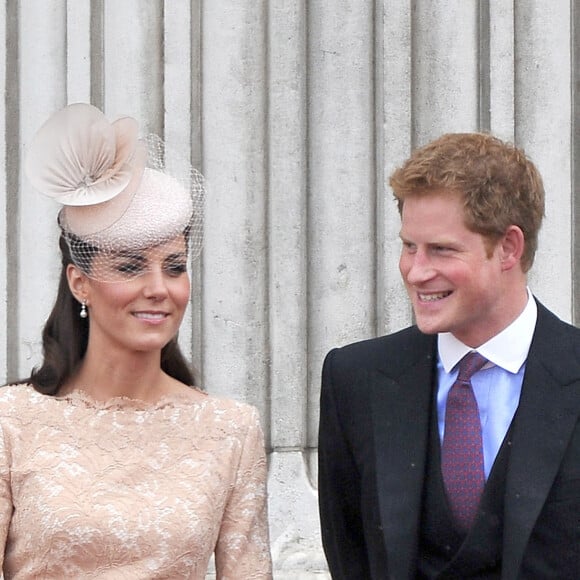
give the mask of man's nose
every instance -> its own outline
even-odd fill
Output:
[[[414,285],[422,283],[430,279],[434,276],[435,272],[432,261],[427,252],[423,250],[417,250],[413,255],[406,258],[409,260],[407,271],[405,277],[408,283]]]

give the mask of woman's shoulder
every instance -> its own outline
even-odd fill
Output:
[[[210,430],[217,429],[222,432],[237,433],[240,435],[249,431],[261,430],[261,425],[259,411],[254,405],[226,396],[196,390],[191,394],[195,397],[198,404],[193,406],[196,419],[205,424]]]
[[[257,408],[253,405],[230,397],[213,394],[204,393],[206,406],[212,409],[213,412],[226,416],[234,416],[238,418],[244,418],[248,421],[255,421],[260,417]]]
[[[39,413],[39,407],[43,408],[42,412],[44,413],[44,407],[52,397],[43,394],[35,390],[31,384],[27,383],[17,383],[13,384],[9,384],[0,387],[0,417],[2,420],[13,419],[20,423],[26,422],[38,417]]]
[[[46,396],[35,390],[33,386],[29,383],[12,383],[0,387],[0,409],[8,405],[24,404],[28,404],[33,401],[40,401]]]

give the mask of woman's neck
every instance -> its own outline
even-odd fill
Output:
[[[160,353],[117,353],[113,355],[100,353],[97,357],[89,348],[78,369],[67,383],[58,393],[63,394],[76,390],[82,390],[95,399],[105,401],[115,397],[125,397],[149,401],[155,401],[174,390],[176,381],[170,377],[161,369],[160,360]]]

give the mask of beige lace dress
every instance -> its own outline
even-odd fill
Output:
[[[256,410],[248,405],[205,395],[193,397],[187,391],[152,404],[120,398],[102,404],[79,392],[61,398],[42,395],[26,384],[0,388],[0,539],[2,543],[3,569],[5,580],[30,578],[204,579],[213,552],[218,578],[235,580],[271,578],[266,505],[266,465],[261,428]]]

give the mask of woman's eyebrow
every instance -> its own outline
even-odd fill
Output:
[[[186,259],[188,255],[184,252],[177,252],[172,254],[167,255],[164,259],[164,261],[168,261],[170,260],[172,261],[178,259]]]
[[[115,257],[126,259],[131,259],[137,261],[145,262],[148,259],[143,254],[139,254],[131,251],[119,251],[115,253]]]

